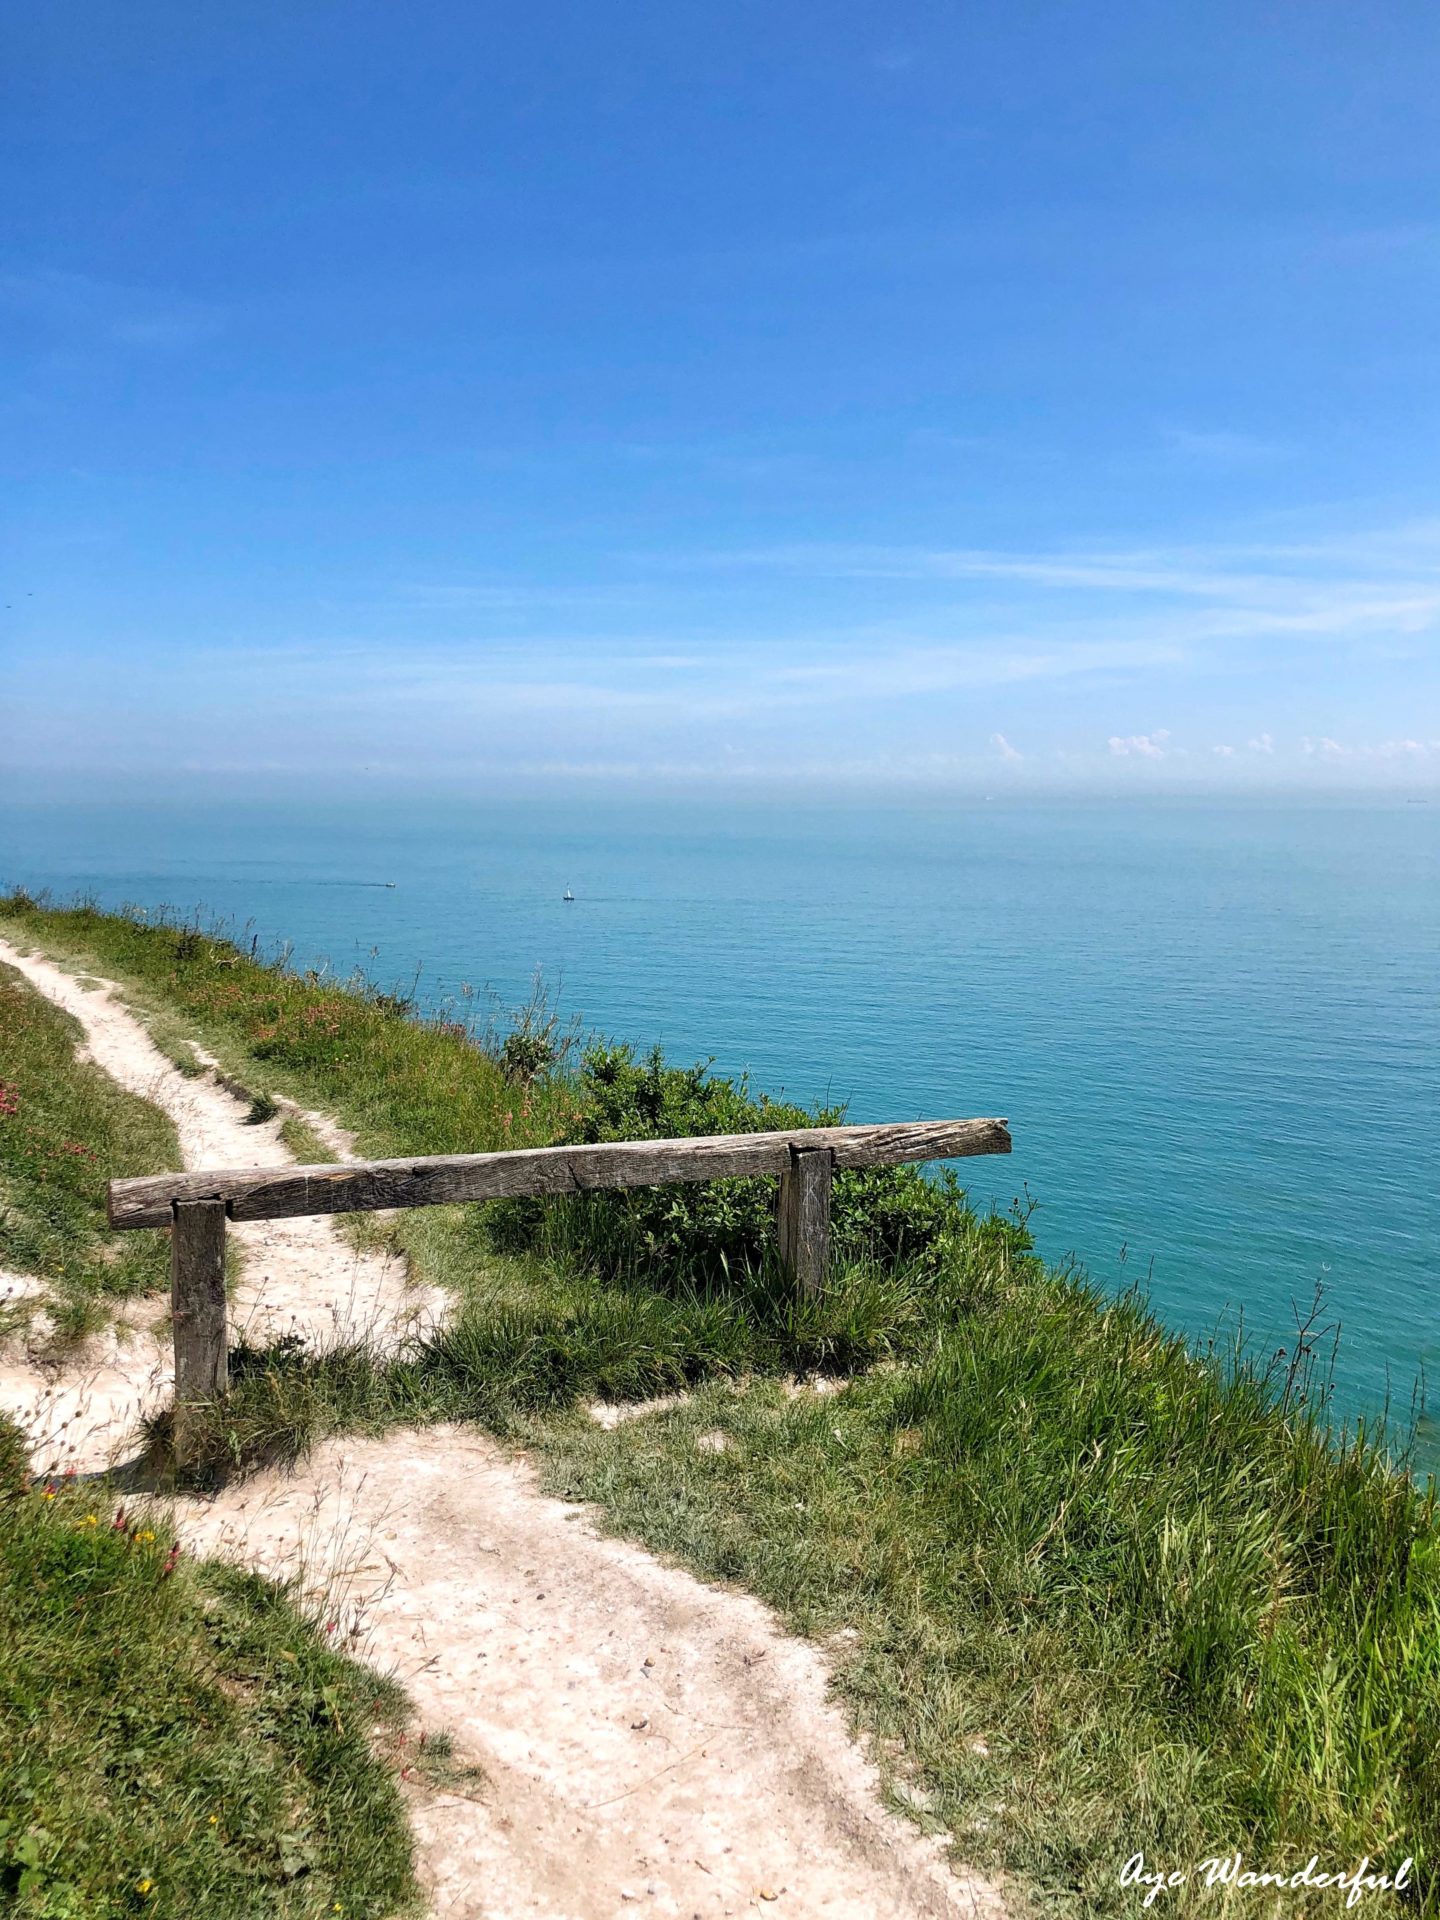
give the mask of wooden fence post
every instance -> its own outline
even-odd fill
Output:
[[[823,1286],[829,1259],[831,1194],[835,1155],[832,1148],[799,1148],[790,1146],[790,1165],[780,1175],[778,1213],[780,1262],[799,1292],[818,1293]]]
[[[175,1454],[178,1463],[184,1465],[186,1450],[185,1415],[188,1407],[217,1400],[228,1388],[225,1274],[226,1205],[223,1200],[176,1202],[172,1229],[171,1258],[172,1321],[175,1368],[174,1405]]]

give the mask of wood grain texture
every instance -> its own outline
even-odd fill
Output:
[[[780,1262],[799,1292],[817,1294],[822,1290],[829,1262],[832,1182],[835,1163],[834,1149],[822,1147],[798,1148],[791,1144],[790,1163],[780,1175],[777,1222]]]
[[[228,1390],[225,1274],[226,1209],[223,1201],[212,1199],[182,1203],[175,1208],[171,1249],[171,1289],[175,1376],[175,1441],[177,1458],[183,1460],[185,1445],[183,1410],[186,1406],[213,1401]]]
[[[168,1226],[178,1205],[205,1200],[224,1201],[229,1217],[236,1221],[418,1206],[781,1173],[790,1165],[790,1149],[830,1148],[837,1170],[1009,1152],[1012,1144],[1005,1119],[982,1118],[553,1147],[484,1154],[173,1174],[110,1183],[108,1220],[117,1231]]]

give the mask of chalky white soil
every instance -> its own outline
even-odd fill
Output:
[[[338,1640],[405,1683],[423,1726],[452,1734],[458,1764],[478,1771],[453,1792],[412,1782],[409,1801],[423,1880],[443,1920],[624,1920],[624,1916],[776,1915],[795,1920],[910,1920],[1004,1912],[997,1890],[975,1874],[946,1866],[941,1846],[881,1806],[877,1775],[828,1699],[826,1667],[817,1649],[786,1636],[754,1598],[706,1585],[634,1547],[599,1535],[584,1509],[541,1495],[530,1467],[475,1431],[438,1428],[323,1444],[297,1472],[262,1475],[213,1497],[176,1503],[182,1542],[298,1581],[307,1604]],[[238,1315],[262,1337],[291,1328],[316,1339],[367,1324],[391,1340],[438,1303],[411,1288],[395,1262],[352,1252],[324,1220],[238,1228],[247,1259]],[[0,945],[0,955],[82,1022],[93,1057],[124,1084],[165,1108],[177,1122],[187,1165],[282,1164],[288,1157],[273,1128],[243,1125],[243,1104],[214,1082],[186,1080],[165,1061],[110,987],[84,986],[58,968]],[[70,1425],[36,1438],[37,1462],[69,1457],[89,1464],[123,1451],[136,1412],[169,1391],[161,1343],[142,1330],[110,1351],[92,1382],[20,1380],[31,1396],[48,1386]],[[0,1390],[24,1417],[9,1367]]]
[[[412,1286],[404,1260],[347,1246],[326,1219],[305,1219],[232,1225],[244,1262],[231,1310],[231,1334],[264,1345],[289,1332],[315,1345],[366,1335],[381,1347],[394,1347],[444,1304],[435,1293]],[[33,1456],[46,1468],[73,1465],[82,1473],[114,1465],[130,1451],[140,1415],[166,1404],[173,1376],[164,1297],[123,1304],[117,1326],[84,1344],[59,1374],[11,1345],[0,1357],[0,1406],[17,1417],[32,1435]],[[295,1159],[278,1137],[283,1115],[258,1126],[246,1122],[247,1106],[210,1074],[187,1078],[164,1056],[110,984],[74,974],[0,940],[0,958],[81,1023],[89,1057],[123,1087],[160,1107],[175,1124],[186,1169],[287,1165]],[[0,1271],[0,1300],[35,1296],[36,1282]],[[330,1132],[326,1142],[343,1152],[343,1137]]]

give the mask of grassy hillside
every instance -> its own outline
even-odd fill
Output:
[[[837,1202],[839,1257],[824,1303],[798,1307],[776,1282],[763,1182],[578,1199],[553,1208],[440,1209],[401,1217],[393,1229],[422,1273],[460,1295],[451,1329],[396,1366],[366,1356],[245,1355],[223,1446],[291,1446],[329,1425],[472,1416],[527,1440],[557,1488],[597,1501],[623,1530],[757,1589],[802,1631],[832,1635],[839,1684],[861,1725],[894,1744],[897,1796],[954,1833],[965,1857],[1015,1872],[1048,1912],[1133,1912],[1118,1872],[1131,1853],[1177,1868],[1238,1848],[1254,1866],[1419,1862],[1406,1896],[1369,1895],[1367,1910],[1434,1908],[1440,1832],[1440,1551],[1433,1500],[1390,1469],[1370,1436],[1329,1437],[1303,1345],[1283,1375],[1193,1355],[1134,1300],[1112,1301],[1038,1263],[1018,1222],[977,1220],[960,1195],[899,1171],[847,1182]],[[601,1048],[574,1072],[518,1072],[454,1025],[427,1025],[373,994],[286,975],[204,933],[9,901],[5,928],[125,980],[139,1004],[184,1020],[248,1082],[334,1110],[374,1153],[473,1150],[525,1142],[783,1124],[784,1114],[736,1086]],[[688,1402],[605,1433],[577,1411],[586,1396],[635,1396],[684,1386]],[[1163,1896],[1170,1911],[1272,1912],[1274,1896],[1191,1886]],[[783,1376],[804,1367],[850,1380],[839,1393],[792,1392]]]

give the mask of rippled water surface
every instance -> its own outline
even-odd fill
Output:
[[[921,809],[504,806],[470,803],[321,811],[18,807],[0,828],[0,878],[122,902],[206,909],[294,942],[299,959],[364,964],[388,981],[422,968],[422,993],[436,998],[468,982],[521,998],[537,966],[592,1027],[688,1058],[707,1056],[804,1101],[846,1100],[855,1120],[998,1113],[1011,1117],[1016,1154],[964,1167],[976,1198],[1007,1204],[1025,1188],[1039,1204],[1033,1225],[1048,1255],[1074,1254],[1109,1285],[1146,1277],[1165,1320],[1200,1334],[1241,1309],[1259,1339],[1281,1341],[1319,1278],[1343,1327],[1339,1388],[1348,1411],[1401,1404],[1440,1348],[1440,994],[1440,805],[961,805]],[[1440,1453],[1426,1421],[1421,1451]]]

